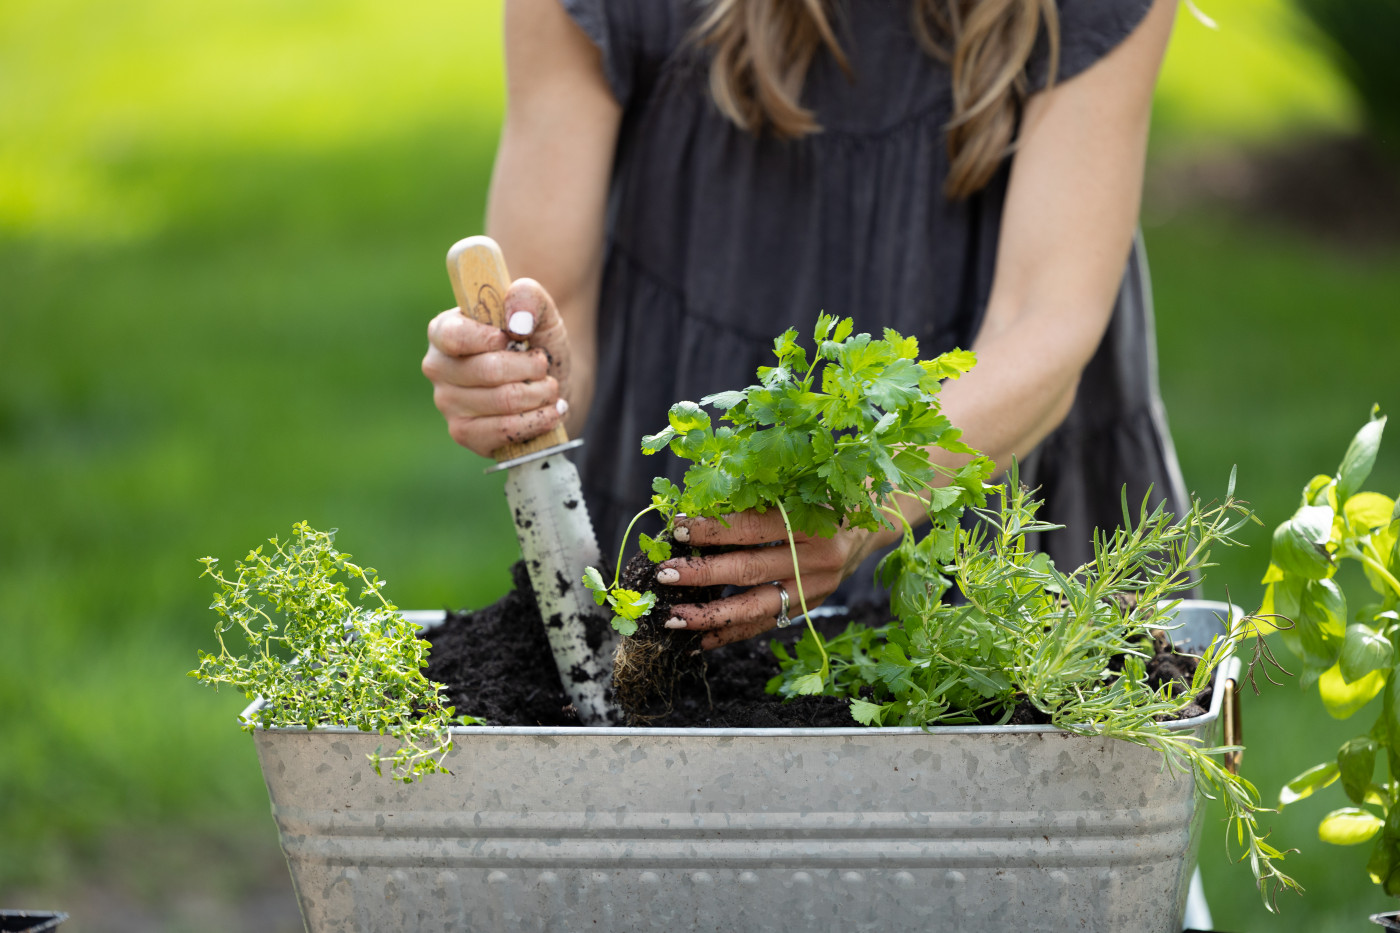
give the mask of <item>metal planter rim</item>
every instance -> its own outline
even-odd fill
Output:
[[[1052,725],[987,725],[880,727],[796,727],[792,728],[579,726],[575,727],[541,726],[454,726],[449,730],[452,735],[537,736],[569,735],[573,736],[664,737],[684,736],[737,737],[765,737],[908,735],[922,733],[940,735],[1006,735],[1052,733],[1073,734]],[[1209,724],[1219,717],[1225,691],[1216,688],[1213,692],[1210,708],[1202,715],[1165,724],[1168,731],[1189,731]],[[364,734],[354,727],[325,725],[309,729],[301,727],[256,727],[258,732],[300,734],[308,732],[331,734]],[[1227,611],[1233,619],[1243,614],[1239,607],[1217,600],[1180,600],[1180,609],[1205,609],[1218,614]],[[443,623],[446,613],[437,610],[412,610],[401,614],[428,629]],[[1216,685],[1238,677],[1240,661],[1235,657],[1223,659],[1215,675]],[[258,697],[240,713],[240,722],[250,722],[266,702]],[[1184,646],[1201,650],[1206,646],[1188,643]]]

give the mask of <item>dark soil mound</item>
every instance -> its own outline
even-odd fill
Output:
[[[492,725],[571,726],[580,725],[555,669],[526,568],[519,562],[512,570],[515,588],[496,603],[476,611],[452,612],[445,623],[429,633],[432,649],[426,676],[445,685],[449,704]],[[765,692],[765,684],[780,671],[769,645],[773,639],[792,646],[806,628],[796,626],[770,635],[732,644],[695,656],[695,666],[680,673],[667,701],[640,725],[664,727],[856,727],[845,701],[828,697],[800,697],[784,702]],[[1196,659],[1175,654],[1162,642],[1147,668],[1151,678],[1176,678],[1189,685]],[[819,620],[816,627],[826,635],[836,635],[853,619],[873,627],[887,620],[880,607],[866,606],[845,617]],[[1025,703],[1012,716],[1013,724],[1045,723],[1045,716]],[[1189,708],[1184,715],[1199,715],[1202,711]],[[1209,693],[1200,700],[1209,704]]]
[[[498,602],[477,611],[450,612],[447,621],[428,635],[432,645],[426,676],[446,686],[446,698],[458,710],[494,725],[579,726],[555,668],[526,569],[520,562],[511,570],[515,587]],[[703,653],[676,680],[667,704],[659,705],[643,725],[674,727],[757,727],[856,726],[846,703],[836,698],[802,697],[785,703],[764,692],[766,683],[780,672],[768,638],[756,638]],[[791,646],[804,629],[798,626],[771,634]],[[846,620],[824,620],[819,626],[830,635],[843,630]]]
[[[550,651],[543,624],[524,562],[519,562],[511,569],[514,588],[497,602],[478,611],[450,612],[445,623],[427,634],[432,646],[425,675],[431,680],[446,685],[446,699],[461,714],[468,714],[493,725],[579,725],[578,719],[563,688]]]

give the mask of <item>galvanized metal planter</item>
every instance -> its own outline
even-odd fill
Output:
[[[0,930],[4,933],[50,933],[58,928],[68,917],[67,913],[59,912],[15,910],[0,910]]]
[[[312,931],[746,931],[1064,931],[1179,932],[1203,813],[1190,775],[1168,775],[1158,754],[1122,741],[1072,736],[1046,726],[795,729],[460,728],[447,763],[453,772],[406,785],[375,776],[365,760],[382,739],[345,729],[257,730],[257,748],[307,928]],[[1215,742],[1222,711],[1223,685],[1240,667],[1232,658],[1221,668],[1209,714],[1172,725]],[[1226,606],[1196,602],[1183,610],[1193,642],[1207,642]]]

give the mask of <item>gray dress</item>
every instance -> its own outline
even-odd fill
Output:
[[[988,301],[1010,162],[984,189],[967,200],[950,201],[941,194],[948,167],[944,128],[951,111],[948,70],[919,47],[909,27],[911,0],[850,0],[837,4],[840,39],[856,73],[850,82],[824,53],[815,59],[802,96],[825,130],[798,142],[750,136],[722,117],[708,95],[706,58],[688,38],[698,8],[694,0],[560,0],[601,51],[608,80],[623,110],[609,199],[606,254],[599,309],[597,387],[578,463],[603,553],[615,553],[627,521],[649,501],[651,478],[663,472],[678,481],[686,464],[666,455],[643,457],[638,441],[665,426],[669,404],[752,383],[756,368],[771,362],[771,339],[790,325],[808,335],[819,311],[855,318],[857,331],[890,327],[918,338],[925,356],[973,343]],[[1067,526],[1040,543],[1064,569],[1088,559],[1092,529],[1120,524],[1120,488],[1137,504],[1146,493],[1180,504],[1182,487],[1157,391],[1149,286],[1143,252],[1137,247],[1128,263],[1111,325],[1083,378],[1071,415],[1022,465],[1022,478],[1046,499],[1042,516]],[[1132,31],[1151,0],[1061,0],[1061,81],[1088,67]],[[850,599],[871,595],[871,573],[859,572],[843,588]],[[1043,47],[1031,64],[1032,81],[1043,84]]]

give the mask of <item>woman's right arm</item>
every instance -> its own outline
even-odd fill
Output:
[[[487,231],[500,245],[515,281],[506,297],[506,312],[515,331],[523,310],[533,317],[530,354],[515,354],[505,348],[506,334],[471,320],[454,308],[437,316],[429,326],[430,346],[422,368],[434,385],[434,399],[456,441],[485,456],[505,443],[527,440],[552,428],[566,408],[569,433],[579,434],[593,395],[595,369],[597,303],[602,271],[607,194],[621,111],[606,80],[600,51],[555,0],[506,0],[505,9],[507,108],[488,199]]]

